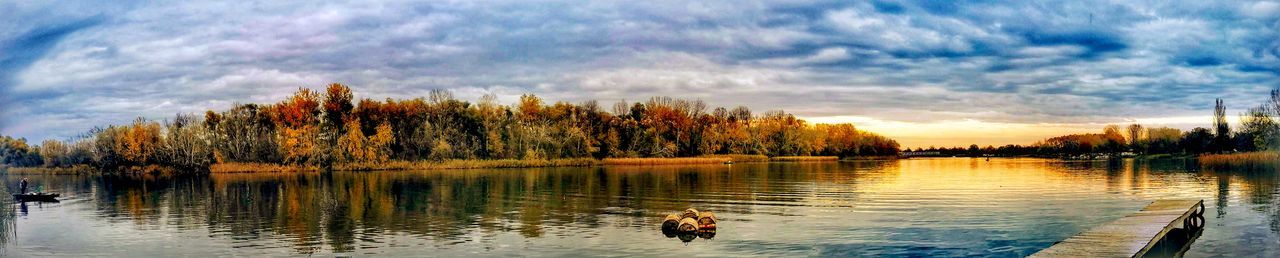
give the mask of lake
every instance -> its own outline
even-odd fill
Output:
[[[131,178],[72,175],[26,175],[33,184],[64,195],[61,202],[16,204],[7,197],[0,217],[2,256],[66,255],[147,256],[373,255],[386,256],[571,256],[1026,256],[1080,232],[1127,215],[1160,198],[1194,198],[1206,200],[1208,225],[1186,256],[1280,256],[1280,177],[1273,173],[1203,171],[1184,161],[1073,162],[1041,159],[931,158],[883,161],[791,163],[745,163],[722,165],[263,174],[228,174],[173,178]],[[684,242],[660,233],[662,216],[691,207],[716,213],[720,220],[715,235]],[[8,193],[16,192],[20,175],[4,175]]]

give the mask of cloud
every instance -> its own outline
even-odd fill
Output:
[[[225,108],[236,102],[274,102],[300,87],[318,88],[331,81],[353,85],[359,98],[416,98],[435,88],[449,89],[465,99],[491,93],[510,103],[520,94],[536,93],[550,100],[640,100],[657,95],[705,99],[712,106],[748,106],[755,110],[783,109],[805,117],[857,116],[887,123],[940,124],[973,120],[1017,129],[1040,124],[1063,124],[1064,130],[1143,118],[1200,116],[1208,112],[1214,98],[1225,98],[1234,112],[1260,102],[1267,89],[1280,85],[1280,6],[1273,1],[1181,1],[1153,3],[1098,1],[1042,2],[1020,1],[915,1],[827,2],[822,1],[754,1],[692,2],[670,1],[622,2],[517,1],[451,2],[360,1],[297,4],[271,1],[232,4],[199,2],[124,2],[107,6],[94,2],[0,4],[0,34],[1,133],[31,138],[65,138],[97,125],[125,123],[138,116],[160,120],[176,113]]]
[[[1268,18],[1275,19],[1276,15],[1280,15],[1280,3],[1269,1],[1256,1],[1258,2],[1247,3],[1242,5],[1241,12],[1247,16],[1253,18],[1260,18],[1264,19]]]
[[[103,19],[100,15],[65,23],[33,28],[12,38],[0,42],[0,128],[7,128],[11,118],[22,115],[14,105],[19,101],[33,96],[12,91],[18,83],[14,75],[25,70],[46,55],[60,42],[66,37],[75,32],[100,24]]]

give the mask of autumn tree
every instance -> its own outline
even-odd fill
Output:
[[[281,102],[269,105],[235,104],[227,111],[206,111],[202,116],[182,114],[163,124],[140,119],[129,125],[93,129],[90,137],[73,143],[49,142],[46,149],[26,145],[25,141],[5,138],[0,148],[0,160],[9,165],[48,164],[57,165],[85,163],[69,157],[76,153],[98,166],[110,168],[155,164],[195,170],[213,163],[236,162],[328,165],[334,162],[382,162],[393,160],[601,158],[616,157],[682,157],[715,154],[814,155],[858,156],[869,155],[896,155],[899,147],[895,140],[857,129],[851,124],[813,125],[780,110],[757,117],[747,108],[710,108],[703,101],[658,96],[638,103],[618,102],[609,113],[595,101],[546,103],[536,95],[526,94],[509,107],[498,103],[496,95],[485,95],[476,104],[454,98],[448,90],[432,90],[427,96],[408,99],[362,99],[356,102],[349,87],[337,83],[328,85],[322,94],[302,88]]]
[[[155,122],[150,122],[138,117],[132,124],[123,126],[112,126],[96,129],[92,132],[95,136],[94,150],[95,154],[94,160],[100,167],[109,168],[154,164],[156,153],[161,144],[160,125]]]
[[[4,164],[9,166],[24,167],[37,166],[43,164],[43,159],[40,155],[38,149],[28,145],[25,138],[13,138],[8,136],[0,137],[0,164]]]
[[[70,150],[69,146],[61,141],[49,139],[42,142],[38,149],[41,157],[43,160],[44,166],[49,167],[59,167],[71,165],[68,159],[68,154]]]
[[[809,155],[811,145],[805,144],[805,135],[803,130],[808,128],[804,121],[796,118],[792,115],[779,110],[767,112],[759,119],[758,129],[756,134],[757,138],[761,139],[767,154],[771,156],[782,156]]]
[[[323,106],[324,122],[326,126],[340,128],[344,125],[347,118],[351,113],[354,108],[353,102],[353,95],[349,88],[343,84],[333,83],[326,88]]]
[[[308,162],[315,153],[316,143],[319,130],[317,127],[318,117],[320,111],[319,107],[318,94],[306,88],[300,88],[296,93],[284,101],[274,106],[274,117],[278,128],[279,146],[285,163],[296,164]]]
[[[339,138],[338,143],[339,148],[341,151],[341,155],[344,161],[364,161],[368,155],[366,152],[367,148],[365,145],[365,137],[363,133],[360,129],[360,120],[358,118],[348,120],[345,124],[345,133]]]
[[[376,162],[385,162],[389,159],[391,150],[390,146],[395,140],[390,124],[383,122],[375,128],[376,133],[368,138],[366,146],[369,149],[365,152],[368,154],[367,161]]]
[[[533,123],[541,121],[542,100],[537,96],[530,94],[526,94],[519,97],[519,101],[517,106],[518,116],[521,121],[527,123]]]
[[[366,137],[360,129],[359,131],[361,121],[357,118],[348,120],[346,132],[338,141],[338,145],[344,161],[376,163],[385,162],[389,160],[391,152],[390,145],[394,140],[392,129],[389,123],[384,122],[375,128],[375,133]]]
[[[131,164],[140,165],[146,164],[151,161],[157,149],[160,142],[160,125],[155,122],[149,122],[139,118],[130,126],[125,131],[123,138],[117,142],[117,149],[121,151],[121,155],[123,160]]]
[[[277,127],[272,114],[272,108],[264,107],[254,104],[236,104],[230,109],[222,113],[206,112],[205,127],[210,133],[210,140],[214,149],[214,162],[244,162],[277,163],[281,161],[280,151],[277,134]]]
[[[1132,149],[1137,150],[1140,148],[1140,142],[1143,136],[1144,131],[1142,125],[1138,124],[1130,124],[1127,128],[1129,144]]]
[[[1179,151],[1179,142],[1183,134],[1182,134],[1181,130],[1167,127],[1160,127],[1156,128],[1147,128],[1145,145],[1147,153],[1173,153]]]
[[[194,115],[178,114],[174,119],[164,125],[165,133],[158,150],[157,163],[164,164],[169,166],[186,170],[202,170],[207,168],[209,164],[213,163],[214,154],[214,147],[211,141],[212,135],[200,118]]]

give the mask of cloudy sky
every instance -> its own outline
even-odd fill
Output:
[[[360,98],[412,98],[439,87],[469,101],[491,92],[508,104],[522,93],[534,93],[550,100],[640,100],[657,95],[702,99],[714,106],[746,105],[757,111],[781,109],[817,122],[853,122],[861,128],[895,137],[908,146],[1028,143],[1053,135],[1097,130],[1107,123],[1164,124],[1183,128],[1208,124],[1214,98],[1225,98],[1232,114],[1261,102],[1268,89],[1280,86],[1280,2],[1270,1],[872,1],[868,2],[738,1],[691,3],[684,1],[638,1],[510,2],[506,1],[303,3],[233,1],[228,3],[155,3],[116,1],[106,6],[96,1],[4,1],[0,7],[0,67],[0,134],[37,139],[72,137],[97,125],[126,123],[139,116],[158,120],[180,113],[226,108],[237,102],[274,103],[299,87],[320,88],[329,81],[347,83]]]

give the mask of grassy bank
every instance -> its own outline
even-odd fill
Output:
[[[777,157],[771,157],[769,161],[778,162],[801,162],[824,161],[838,161],[840,157],[834,156],[779,156]]]
[[[607,158],[602,160],[602,165],[670,165],[693,164],[722,164],[726,162],[733,161],[733,159],[729,157],[680,157],[678,158]]]
[[[373,171],[406,170],[465,169],[506,168],[561,167],[580,167],[605,165],[614,166],[675,165],[710,164],[721,164],[731,161],[736,163],[761,162],[837,161],[839,157],[831,156],[788,156],[771,158],[763,155],[710,155],[712,156],[665,158],[608,158],[601,160],[585,158],[537,160],[503,159],[497,160],[456,160],[434,161],[393,161],[378,163],[350,163],[336,164],[331,169],[335,171]],[[230,162],[209,165],[209,173],[265,173],[318,171],[322,169],[316,166],[261,163],[250,163]],[[28,167],[9,167],[0,169],[12,174],[76,174],[99,173],[98,169],[85,165],[79,165],[74,167],[62,168]],[[156,166],[125,168],[120,172],[137,173],[173,173],[172,169]]]
[[[719,154],[715,155],[707,155],[701,157],[712,158],[727,158],[736,163],[757,162],[766,162],[770,161],[769,157],[764,155],[738,154]]]
[[[581,166],[592,166],[597,165],[598,161],[588,158],[576,159],[528,160],[505,159],[499,160],[456,160],[434,161],[392,161],[380,163],[348,163],[336,164],[332,167],[332,171],[371,171],[457,169],[500,168],[562,167]],[[210,166],[210,173],[242,173],[265,172],[295,172],[318,171],[321,169],[313,166],[286,165],[255,163],[221,163]]]
[[[97,170],[87,165],[77,165],[69,167],[6,167],[1,169],[10,174],[20,175],[43,174],[68,175],[85,174],[96,173]]]
[[[314,171],[318,171],[318,167],[295,165],[286,165],[263,163],[247,163],[232,162],[228,163],[219,163],[210,165],[210,173],[243,173],[266,172],[291,172]]]
[[[1194,155],[1176,154],[1145,154],[1143,155],[1139,155],[1133,158],[1139,160],[1149,160],[1170,159],[1185,159],[1198,158]]]
[[[393,161],[381,163],[349,163],[336,165],[332,168],[336,171],[370,171],[393,170],[423,170],[446,169],[469,169],[492,168],[521,168],[544,167],[570,167],[593,166],[598,164],[597,160],[589,158],[579,158],[575,159],[524,160],[516,159],[484,160],[449,160],[436,162],[430,161]]]
[[[135,166],[121,167],[108,170],[99,169],[92,166],[80,164],[68,167],[8,167],[0,170],[10,174],[19,175],[34,175],[38,174],[49,175],[67,175],[90,174],[138,174],[161,175],[171,175],[180,174],[182,171],[169,167],[155,165]]]
[[[1207,154],[1199,156],[1199,162],[1202,167],[1226,169],[1226,168],[1235,169],[1275,169],[1280,168],[1280,152],[1270,151],[1264,151],[1260,152],[1251,152],[1224,154]]]
[[[675,165],[706,164],[722,164],[726,162],[764,162],[775,161],[764,155],[714,155],[699,157],[654,158],[607,158],[600,160],[585,158],[536,160],[505,159],[497,160],[457,160],[435,161],[392,161],[380,163],[347,163],[334,165],[332,169],[336,171],[365,171],[410,170],[458,169],[507,168],[560,167],[580,167],[605,165],[614,166]],[[241,163],[224,163],[211,166],[210,171],[214,173],[311,171],[319,169],[312,167],[303,167],[269,164]],[[783,161],[834,161],[837,157],[784,157]]]
[[[878,160],[893,160],[900,159],[903,157],[895,156],[851,156],[853,157],[848,157],[840,159],[846,161],[857,161]]]

